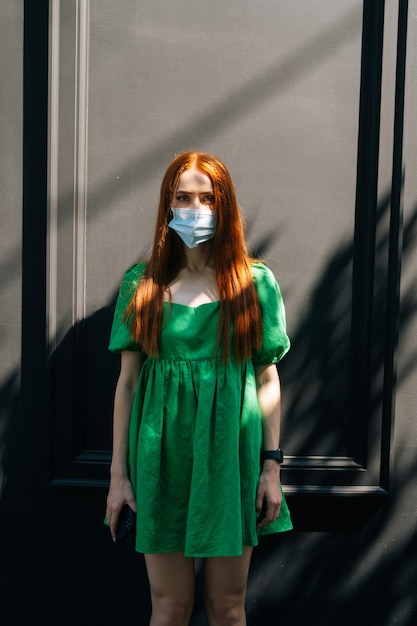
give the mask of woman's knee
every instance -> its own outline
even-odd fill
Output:
[[[188,626],[192,611],[192,604],[188,602],[183,602],[173,599],[163,598],[153,599],[152,604],[152,617],[151,624],[155,624],[155,626]]]
[[[242,557],[223,557],[207,559],[205,563],[205,602],[210,624],[222,626],[242,626],[246,624],[245,609],[247,579],[251,556],[252,548],[244,547]]]
[[[231,626],[245,623],[245,594],[243,589],[241,593],[234,596],[214,597],[206,593],[205,601],[206,609],[211,623],[218,624],[222,626]]]

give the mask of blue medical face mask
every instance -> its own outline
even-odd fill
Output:
[[[187,247],[194,248],[200,244],[209,240],[215,236],[217,221],[216,213],[209,209],[194,209],[172,208],[173,218],[168,224],[180,237]]]

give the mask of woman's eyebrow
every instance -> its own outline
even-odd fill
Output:
[[[195,193],[191,191],[178,189],[176,192],[177,194],[179,193],[186,194],[190,194]],[[208,194],[213,194],[213,191],[211,190],[206,190],[204,191],[197,192],[201,195]]]

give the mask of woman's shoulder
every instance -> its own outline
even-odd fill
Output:
[[[144,273],[145,269],[147,265],[147,260],[130,265],[125,272],[123,278],[123,282],[135,283],[139,283]]]
[[[142,262],[136,263],[128,267],[128,268],[125,272],[121,281],[120,288],[119,292],[123,299],[130,299],[140,283],[144,273],[147,264],[146,260]]]
[[[266,284],[272,284],[276,283],[276,279],[273,273],[269,267],[262,261],[255,260],[251,264],[251,270],[252,274],[255,284],[263,283]]]

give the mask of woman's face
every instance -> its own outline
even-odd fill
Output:
[[[214,192],[212,183],[210,179],[207,175],[196,169],[192,168],[184,171],[179,179],[178,186],[173,198],[172,203],[172,208],[195,209],[214,209]]]

